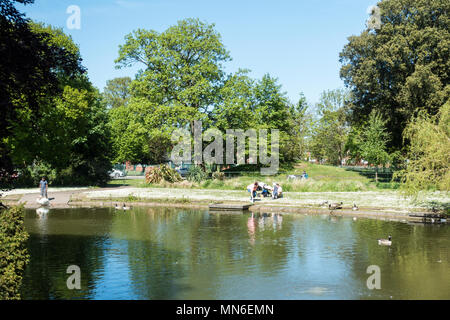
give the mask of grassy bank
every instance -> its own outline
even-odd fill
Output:
[[[214,189],[217,190],[245,190],[248,185],[256,181],[262,181],[270,185],[275,182],[281,183],[285,192],[346,192],[373,191],[389,189],[397,189],[398,183],[382,182],[377,183],[365,174],[361,174],[357,172],[331,166],[310,164],[311,163],[302,163],[297,165],[292,169],[281,171],[277,176],[262,176],[257,172],[241,172],[240,175],[222,180],[209,180],[199,183],[195,183],[187,181],[173,184],[166,183],[154,184],[146,184],[144,180],[114,180],[110,182],[110,186],[117,185],[136,187],[167,188]],[[308,173],[310,179],[304,180],[287,180],[288,175],[301,175],[304,170]]]

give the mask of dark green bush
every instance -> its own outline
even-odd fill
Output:
[[[24,211],[23,207],[14,207],[7,209],[0,209],[0,300],[16,300],[20,299],[20,288],[25,267],[29,260],[28,252],[26,246],[26,242],[29,236],[23,225],[24,217]]]

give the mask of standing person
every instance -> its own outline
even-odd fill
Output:
[[[256,183],[250,185],[247,187],[247,191],[251,193],[251,197],[250,199],[253,204],[256,197],[258,186],[258,182],[254,182]]]
[[[40,192],[41,198],[48,198],[47,192],[48,190],[48,183],[45,178],[46,177],[42,177],[42,178],[39,185],[40,189]]]
[[[273,188],[272,197],[273,199],[277,199],[278,197],[278,187],[277,183],[273,183]]]

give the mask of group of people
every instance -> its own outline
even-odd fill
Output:
[[[263,182],[254,182],[254,183],[250,185],[247,187],[247,191],[250,192],[251,197],[250,199],[253,204],[255,202],[254,201],[258,194],[258,191],[261,191],[261,195],[264,197],[270,197],[271,195],[272,199],[275,199],[282,198],[283,196],[283,191],[281,185],[278,183],[273,183],[273,187],[270,186]]]

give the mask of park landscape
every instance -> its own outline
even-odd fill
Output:
[[[104,88],[95,87],[83,62],[83,51],[63,28],[27,18],[18,6],[38,6],[40,2],[1,0],[0,88],[2,109],[0,151],[0,238],[0,299],[434,299],[449,299],[449,267],[450,159],[449,2],[438,0],[381,0],[358,35],[349,35],[345,46],[336,54],[343,88],[324,88],[316,103],[311,103],[299,87],[295,102],[284,90],[279,78],[268,73],[256,79],[244,65],[232,73],[225,67],[233,58],[216,25],[195,17],[175,21],[167,28],[125,30],[113,64],[118,70],[135,70],[133,76],[110,78]],[[214,148],[215,163],[203,163],[189,150],[188,163],[174,163],[172,151],[179,141],[172,136],[179,128],[194,134],[196,121],[202,121],[202,131],[216,130],[215,140],[227,141],[229,129],[268,130],[269,155],[280,160],[276,174],[261,174],[269,164],[251,160],[251,147],[258,147],[257,159],[262,159],[262,141],[244,140],[244,163],[226,163]],[[250,204],[247,186],[257,181],[282,184],[283,198],[259,198]],[[366,288],[367,268],[374,264],[381,267],[383,288]],[[67,267],[74,264],[87,275],[73,288],[66,287]],[[40,178],[47,178],[49,206],[38,204]],[[215,212],[210,206],[251,206],[247,212]],[[241,285],[245,280],[258,282],[253,291]],[[64,241],[74,246],[76,252],[66,252],[61,246]],[[120,168],[125,176],[111,178],[112,168]],[[376,240],[393,236],[388,248]],[[268,288],[276,281],[283,290],[275,293]],[[267,277],[267,268],[284,271]],[[127,170],[128,164],[139,164],[140,170]],[[209,140],[205,140],[199,152],[207,150]],[[214,280],[212,284],[202,279],[205,275]],[[275,129],[279,138],[274,147]],[[417,277],[428,279],[418,284]]]

